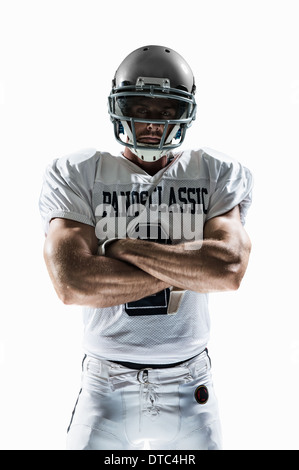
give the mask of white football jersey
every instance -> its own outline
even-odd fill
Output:
[[[169,244],[201,238],[203,225],[208,219],[223,214],[239,204],[242,224],[251,203],[252,176],[249,170],[236,161],[216,151],[205,148],[178,153],[168,166],[152,176],[120,154],[116,156],[88,149],[53,161],[46,171],[40,198],[40,209],[46,234],[51,219],[55,217],[66,218],[94,226],[100,244],[106,239],[123,237],[142,238]],[[159,293],[134,302],[106,308],[93,308],[87,307],[83,309],[84,325],[84,353],[102,359],[141,363],[164,364],[182,361],[199,353],[206,347],[209,339],[210,321],[208,306],[208,294],[186,291],[175,314],[168,314],[169,288]]]

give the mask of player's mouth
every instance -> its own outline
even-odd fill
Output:
[[[138,138],[138,142],[142,143],[153,144],[151,145],[159,144],[161,139],[159,138],[161,137],[147,136],[142,136]]]

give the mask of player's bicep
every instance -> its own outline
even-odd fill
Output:
[[[231,238],[235,238],[244,237],[245,231],[241,222],[239,206],[237,206],[228,212],[219,216],[209,219],[206,223],[204,227],[204,238],[206,239],[227,240]]]
[[[49,230],[45,241],[44,250],[44,257],[47,268],[55,289],[58,295],[66,304],[68,301],[72,286],[82,283],[84,277],[83,268],[97,252],[97,240],[93,226],[66,219],[56,218],[50,222]]]
[[[227,252],[232,254],[234,257],[240,261],[238,262],[246,267],[248,260],[251,248],[251,243],[249,237],[244,228],[241,222],[239,206],[236,206],[230,211],[222,215],[213,218],[207,221],[204,228],[204,239],[217,240],[221,243]]]
[[[98,240],[95,234],[95,230],[93,226],[67,219],[60,218],[56,218],[51,220],[48,233],[45,242],[45,247],[44,252],[46,257],[54,256],[59,252],[70,256],[74,253],[80,253],[88,255],[92,255],[97,254]]]

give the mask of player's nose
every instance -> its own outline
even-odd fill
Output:
[[[164,126],[163,124],[155,123],[148,123],[147,125],[147,129],[150,130],[157,130],[161,128],[162,130]]]

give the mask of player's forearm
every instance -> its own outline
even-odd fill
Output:
[[[243,274],[243,268],[242,268],[239,255],[233,247],[227,246],[224,241],[216,240],[203,240],[201,247],[196,249],[196,242],[191,242],[186,244],[174,245],[162,245],[142,240],[125,239],[112,243],[108,250],[107,255],[128,262],[140,268],[152,276],[154,276],[168,284],[176,286],[180,288],[201,292],[210,292],[217,291],[234,290],[238,288]]]
[[[135,267],[124,262],[90,254],[78,252],[73,249],[69,253],[67,249],[59,253],[50,253],[45,250],[45,258],[49,273],[56,291],[60,299],[66,304],[72,304],[100,308],[113,306],[140,299],[146,296],[156,293],[169,286],[166,283]]]

